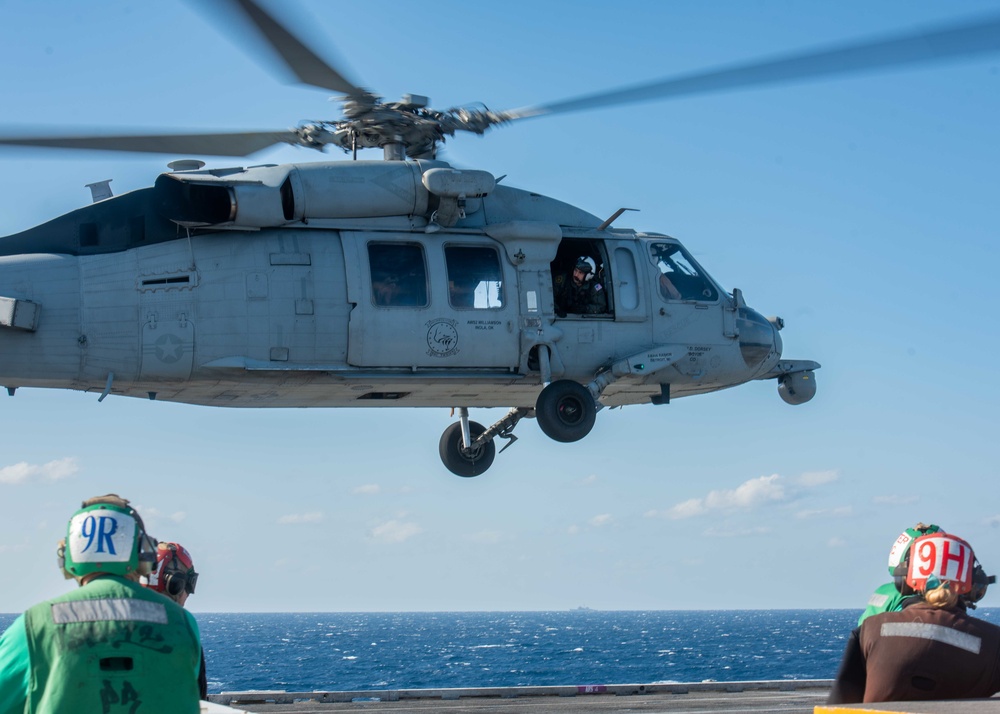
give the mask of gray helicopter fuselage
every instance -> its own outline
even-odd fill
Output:
[[[7,387],[62,388],[214,406],[249,407],[443,406],[454,407],[533,406],[544,384],[557,379],[600,383],[599,404],[617,407],[707,392],[819,366],[812,363],[782,363],[778,321],[768,321],[720,288],[672,237],[606,228],[597,217],[554,199],[493,183],[485,172],[457,171],[440,162],[338,162],[163,174],[152,188],[102,201],[0,242],[0,384]],[[584,315],[560,310],[553,288],[583,255],[600,267],[591,279],[607,296],[607,310]]]

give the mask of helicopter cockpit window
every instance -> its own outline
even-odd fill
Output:
[[[428,305],[427,276],[422,246],[415,243],[369,243],[368,248],[369,261],[371,272],[372,298],[375,305],[391,307],[419,307]]]
[[[449,299],[452,306],[461,309],[494,309],[503,307],[502,274],[498,253],[491,247],[446,246],[445,251],[449,285]]]
[[[692,259],[680,245],[667,243],[654,243],[651,247],[652,258],[660,271],[658,286],[661,297],[666,300],[678,300],[708,302],[716,301],[719,297],[718,291],[711,281],[699,271]]]

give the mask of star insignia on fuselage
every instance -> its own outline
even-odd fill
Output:
[[[176,335],[170,334],[164,334],[156,340],[154,344],[156,356],[161,362],[168,363],[173,363],[180,360],[182,351],[182,341]]]

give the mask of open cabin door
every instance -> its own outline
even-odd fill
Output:
[[[410,234],[342,232],[347,266],[348,298],[353,304],[349,325],[348,363],[360,367],[404,368],[416,371],[435,369],[517,371],[521,343],[517,328],[516,273],[499,244],[490,239],[471,236],[426,236]]]

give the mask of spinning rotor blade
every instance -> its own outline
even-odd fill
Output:
[[[349,96],[365,95],[366,91],[356,86],[340,72],[332,67],[254,0],[226,0],[225,4],[228,10],[239,14],[249,20],[260,34],[261,38],[281,59],[299,81],[305,84],[342,93]],[[224,29],[231,30],[230,26],[225,25]]]
[[[602,93],[598,93],[541,105],[502,112],[503,117],[508,120],[585,110],[656,99],[662,99],[762,85],[807,78],[845,74],[890,67],[949,59],[1000,50],[1000,16],[991,16],[972,23],[943,27],[939,26],[918,32],[837,47],[822,51],[792,55],[642,84]]]
[[[119,151],[189,155],[245,156],[279,143],[299,144],[299,135],[293,131],[273,131],[269,132],[250,132],[206,134],[126,135],[108,135],[65,137],[0,137],[0,145]]]

